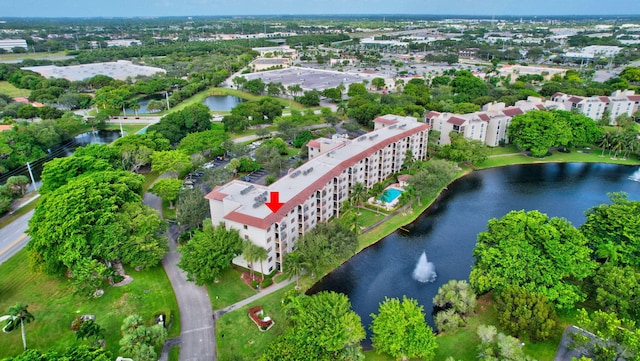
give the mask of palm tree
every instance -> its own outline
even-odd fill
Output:
[[[256,257],[256,261],[259,261],[260,263],[262,277],[262,281],[264,281],[263,261],[267,260],[268,256],[268,253],[266,249],[260,246],[256,246],[256,251],[255,253]]]
[[[358,208],[358,214],[360,214],[360,205],[361,203],[364,199],[366,195],[366,189],[365,187],[362,183],[358,182],[354,184],[354,185],[351,189],[351,199],[355,204]]]
[[[308,265],[305,261],[301,253],[293,251],[295,252],[288,253],[284,255],[283,264],[284,274],[290,279],[296,277],[296,289],[299,289],[299,278],[304,272]]]
[[[254,262],[258,260],[257,255],[257,246],[250,241],[245,239],[243,246],[242,257],[249,263],[250,271],[250,275],[252,282],[254,278]]]
[[[27,310],[28,305],[20,302],[8,308],[8,320],[6,324],[3,329],[4,332],[10,332],[14,330],[19,324],[21,328],[22,337],[24,350],[28,349],[27,348],[26,343],[26,339],[24,327],[24,323],[29,323],[36,318]]]
[[[135,100],[134,100],[129,103],[129,108],[133,110],[135,114],[136,118],[138,115],[137,111],[141,108],[140,104]]]

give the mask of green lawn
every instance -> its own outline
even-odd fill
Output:
[[[175,346],[171,348],[169,352],[169,358],[168,356],[169,361],[179,361],[180,346]]]
[[[72,287],[68,280],[29,272],[27,250],[22,250],[6,262],[0,266],[0,312],[20,301],[29,305],[29,311],[35,316],[35,320],[26,326],[27,347],[43,350],[61,351],[73,344],[75,340],[75,333],[69,329],[74,318],[87,314],[95,315],[97,323],[106,330],[106,348],[116,355],[119,348],[118,342],[121,337],[120,326],[126,316],[137,313],[150,323],[156,314],[162,313],[174,315],[173,325],[169,332],[170,338],[180,334],[180,323],[176,299],[166,274],[161,266],[148,270],[137,272],[131,269],[125,271],[135,279],[127,286],[106,288],[104,296],[94,299],[74,295]],[[13,332],[9,334],[2,334],[0,338],[0,358],[17,355],[22,352],[21,332]]]
[[[0,81],[0,94],[5,94],[13,98],[20,97],[27,97],[31,94],[29,89],[21,89],[17,88],[11,84],[7,81]]]
[[[210,298],[213,310],[218,310],[254,295],[257,292],[246,285],[241,279],[241,272],[233,268],[228,268],[221,276],[218,283],[213,282],[209,282],[205,284]]]
[[[508,156],[490,158],[477,166],[477,168],[487,168],[510,165],[517,164],[544,163],[553,162],[572,162],[595,163],[608,163],[617,164],[636,165],[640,163],[636,154],[627,159],[615,159],[610,157],[606,150],[603,156],[601,150],[595,148],[587,151],[590,153],[584,153],[584,150],[579,151],[572,149],[570,153],[564,153],[555,151],[549,156],[542,158],[532,157],[520,154]]]
[[[218,358],[219,361],[236,360],[256,360],[263,352],[270,343],[274,341],[277,336],[282,333],[285,328],[284,314],[281,308],[281,299],[286,292],[295,286],[292,284],[249,305],[224,315],[216,322]],[[273,327],[269,330],[264,332],[260,331],[253,321],[249,318],[247,313],[248,309],[257,305],[262,306],[267,315],[273,319],[275,323]]]

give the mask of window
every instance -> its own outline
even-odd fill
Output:
[[[243,227],[246,231],[248,228],[248,226],[247,225],[243,225]]]

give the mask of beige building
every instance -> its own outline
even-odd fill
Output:
[[[564,110],[570,111],[574,110],[595,120],[601,119],[605,111],[609,111],[611,119],[611,124],[615,124],[616,118],[624,113],[631,117],[640,107],[640,95],[636,95],[633,91],[629,90],[621,91],[619,90],[612,93],[610,97],[604,96],[599,96],[583,97],[570,95],[562,93],[555,93],[551,99],[556,102],[560,103],[564,106]]]
[[[442,145],[450,144],[450,132],[455,131],[461,134],[467,139],[478,140],[483,142],[489,146],[498,146],[502,140],[507,141],[506,131],[511,119],[515,116],[532,110],[553,109],[559,109],[560,105],[550,101],[543,101],[542,99],[534,97],[530,97],[526,100],[518,101],[513,107],[506,107],[504,103],[491,103],[484,105],[481,111],[467,114],[442,113],[433,111],[429,112],[426,116],[426,120],[430,125],[432,130],[438,130],[441,134],[437,144]]]
[[[416,159],[425,159],[429,126],[411,117],[388,115],[374,119],[375,130],[352,140],[344,138],[320,139],[309,142],[310,160],[269,186],[263,186],[235,180],[216,188],[205,197],[210,201],[211,217],[214,226],[223,223],[226,229],[237,229],[242,237],[267,250],[268,259],[254,266],[269,273],[275,270],[282,270],[283,255],[296,249],[296,240],[320,223],[340,215],[342,203],[348,199],[351,188],[358,182],[369,188],[399,171],[404,161],[407,150],[411,150]],[[279,193],[279,200],[285,204],[274,214],[265,204],[275,191]],[[239,266],[248,267],[248,263],[240,256],[232,261]]]

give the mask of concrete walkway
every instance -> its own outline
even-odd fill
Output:
[[[278,283],[260,291],[254,295],[231,305],[221,309],[213,311],[213,318],[217,320],[218,318],[227,313],[247,305],[265,296],[280,290],[289,285],[297,280],[297,277],[291,279],[284,282]]]

